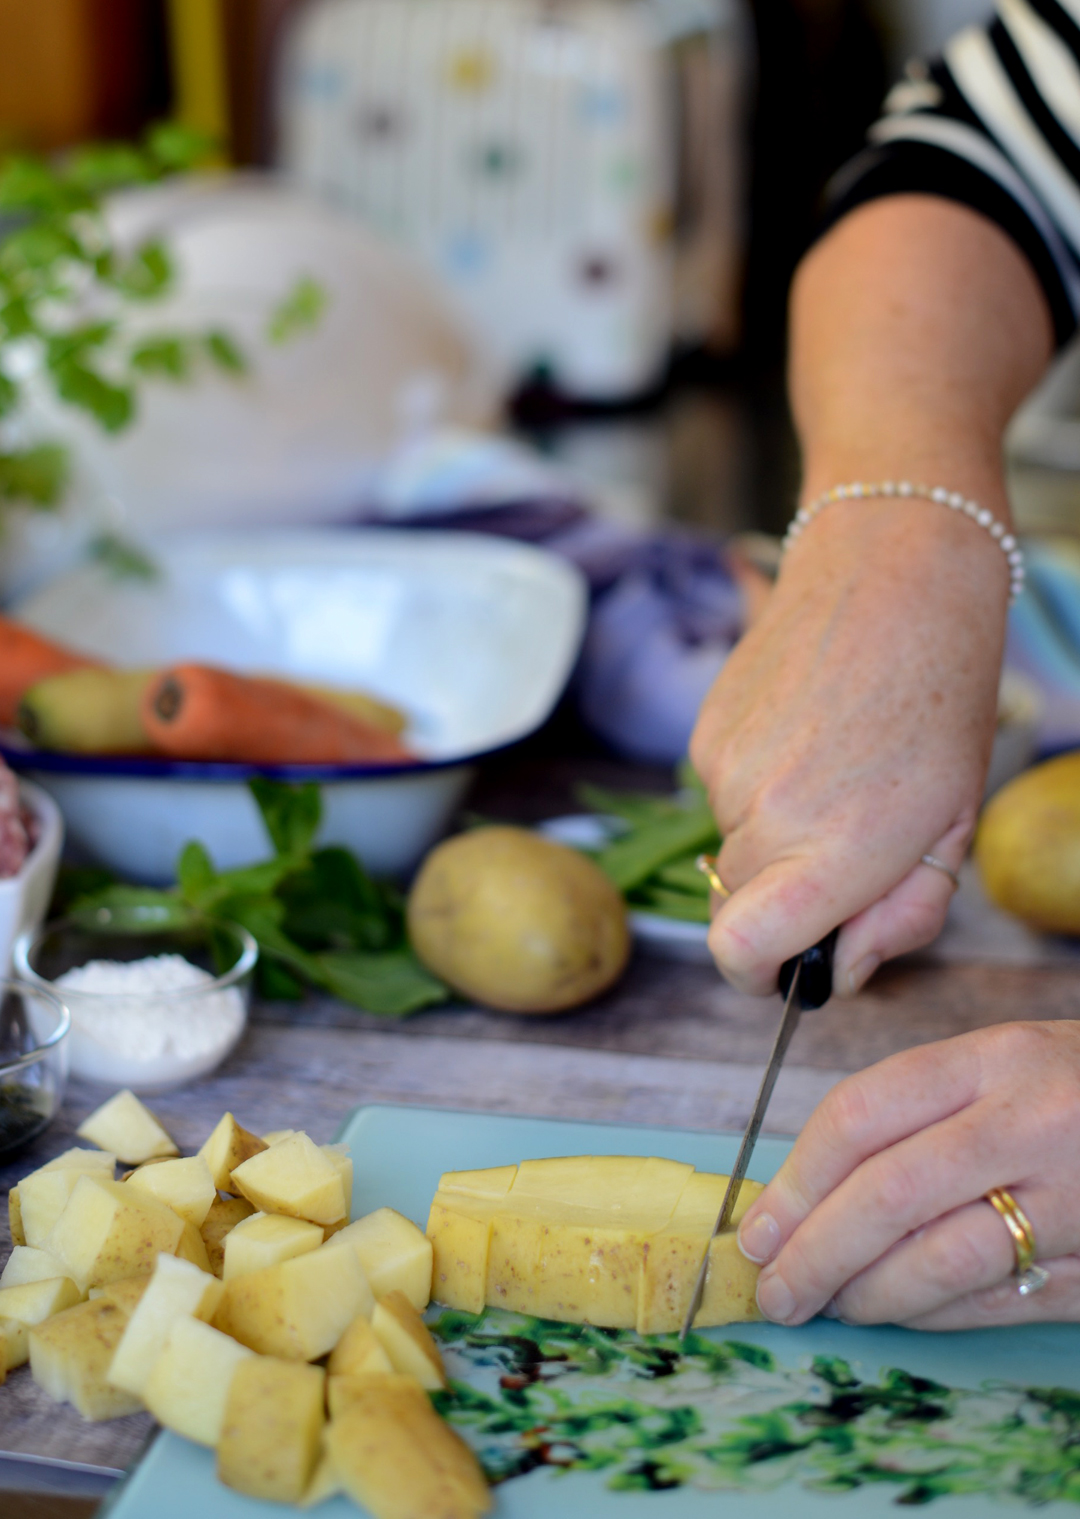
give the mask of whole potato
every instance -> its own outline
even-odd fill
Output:
[[[1080,934],[1080,752],[1073,752],[1040,764],[1016,778],[996,793],[984,811],[975,840],[975,856],[987,894],[996,904],[1035,927],[1050,932]]]
[[[520,828],[493,825],[460,835],[440,844],[425,860],[408,899],[408,926],[415,952],[432,971],[465,996],[498,1009],[521,1014],[563,1011],[593,998],[617,980],[629,956],[630,938],[625,907],[619,892],[589,859],[572,849]]]

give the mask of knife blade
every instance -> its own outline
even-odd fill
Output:
[[[786,962],[781,969],[779,983],[785,999],[780,1023],[716,1221],[706,1245],[688,1310],[679,1337],[685,1340],[700,1309],[708,1274],[712,1241],[730,1222],[782,1063],[803,1011],[822,1006],[831,997],[833,956],[838,930],[834,930],[805,953]]]

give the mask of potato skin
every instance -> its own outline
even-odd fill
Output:
[[[1080,935],[1080,751],[1059,756],[1021,774],[995,794],[984,810],[975,840],[974,854],[987,895],[996,904],[1039,930]]]
[[[239,1364],[230,1385],[217,1452],[217,1475],[224,1484],[250,1496],[286,1503],[297,1503],[304,1494],[318,1462],[324,1415],[324,1371],[318,1367],[257,1355]]]
[[[417,954],[431,970],[468,998],[504,1011],[528,1014],[564,1011],[592,999],[613,984],[626,966],[631,944],[625,905],[616,888],[588,858],[576,851],[520,828],[492,826],[459,835],[441,844],[427,856],[410,893],[407,912],[410,937]]]

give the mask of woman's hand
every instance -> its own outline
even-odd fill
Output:
[[[855,1323],[895,1322],[915,1328],[941,1330],[1047,1320],[1080,1320],[1080,1192],[1076,1184],[1080,1138],[1080,1022],[1007,1024],[904,1052],[844,1080],[818,1106],[778,1174],[747,1211],[739,1230],[739,1244],[748,1258],[766,1263],[758,1284],[758,1303],[767,1318],[796,1325],[821,1312]],[[1034,1227],[1038,1259],[1050,1274],[1045,1289],[1022,1298],[1012,1277],[1016,1257],[1010,1233],[984,1196],[995,1186],[1009,1190]]]

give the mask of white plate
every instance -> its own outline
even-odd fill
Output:
[[[540,549],[482,535],[361,529],[191,535],[161,541],[153,551],[163,574],[155,583],[115,580],[93,565],[62,576],[15,609],[16,617],[54,638],[121,665],[158,665],[186,659],[364,689],[404,707],[411,719],[406,738],[422,759],[408,767],[348,766],[259,768],[288,779],[318,779],[324,786],[324,842],[345,843],[380,875],[409,871],[438,835],[468,782],[471,761],[524,737],[545,720],[565,686],[581,644],[587,609],[586,585],[576,569]],[[72,837],[102,862],[137,880],[171,880],[177,853],[190,838],[202,839],[221,868],[249,862],[268,851],[256,810],[244,783],[255,767],[52,755],[11,745],[7,757],[41,782],[61,804]]]

